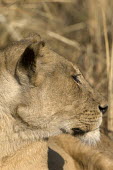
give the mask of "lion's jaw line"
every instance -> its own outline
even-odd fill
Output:
[[[98,129],[91,131],[82,136],[79,136],[80,140],[84,143],[90,145],[96,145],[96,144],[100,139],[100,133],[99,129]]]

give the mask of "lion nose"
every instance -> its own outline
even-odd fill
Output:
[[[102,113],[103,114],[108,110],[108,106],[100,106],[99,104],[99,109]]]

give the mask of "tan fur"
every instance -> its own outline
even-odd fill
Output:
[[[83,143],[77,138],[70,135],[59,135],[59,136],[51,138],[49,141],[49,147],[56,152],[61,155],[64,160],[65,160],[63,168],[63,170],[109,170],[113,170],[113,153],[112,148],[113,150],[113,145],[112,141],[104,135],[101,136],[101,140],[94,146],[90,146],[86,145]],[[52,164],[52,169],[55,169],[55,166],[61,162],[57,162],[57,163]],[[52,158],[50,164],[55,158],[56,154],[54,154]]]
[[[42,142],[34,142],[23,147],[19,150],[17,150],[17,152],[11,156],[7,156],[2,158],[0,166],[0,170],[48,170],[47,161],[47,144],[48,143],[40,141]]]
[[[100,100],[97,94],[92,89],[82,75],[78,68],[70,62],[49,49],[40,38],[39,36],[35,36],[30,38],[28,38],[22,41],[14,43],[8,47],[4,50],[0,52],[0,149],[1,155],[0,153],[1,166],[2,170],[9,169],[16,169],[15,164],[13,165],[11,157],[13,158],[14,162],[22,157],[29,149],[29,144],[31,149],[35,142],[40,140],[41,141],[52,136],[58,135],[64,133],[74,134],[72,128],[79,128],[83,130],[83,131],[90,132],[79,138],[87,143],[95,143],[99,138],[99,127],[103,118],[99,109],[99,105],[101,105]],[[40,153],[40,147],[35,149],[41,154],[42,157],[47,154],[47,145],[45,151]],[[8,161],[6,160],[3,167],[2,161],[8,156]],[[73,75],[77,75],[77,81],[73,80]],[[42,162],[42,169],[44,170],[43,161],[46,162],[45,158]],[[25,163],[25,164],[27,170],[29,164]],[[23,164],[20,165],[18,164],[19,169]],[[23,152],[23,147],[25,148],[24,153]],[[27,158],[25,158],[25,162],[26,162]],[[9,162],[11,159],[11,165]],[[31,167],[33,168],[33,164]]]

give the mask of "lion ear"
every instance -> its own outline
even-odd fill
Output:
[[[38,57],[42,57],[41,52],[40,54],[41,49],[45,46],[45,42],[43,41],[39,41],[41,42],[37,42],[33,43],[30,45],[26,47],[19,60],[17,63],[16,70],[15,69],[15,74],[16,78],[20,84],[26,84],[30,83],[30,80],[35,73],[36,69],[36,62]]]

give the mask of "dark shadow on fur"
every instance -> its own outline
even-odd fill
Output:
[[[63,170],[64,163],[64,159],[56,152],[53,150],[49,148],[48,149],[48,166],[49,170]]]

